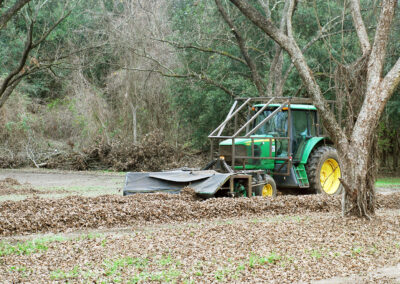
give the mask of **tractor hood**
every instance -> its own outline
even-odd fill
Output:
[[[273,135],[254,135],[249,138],[240,138],[234,139],[235,157],[235,164],[234,169],[245,169],[249,170],[254,169],[259,169],[270,170],[274,168],[274,159],[257,159],[264,157],[275,157],[275,144],[276,142]],[[223,156],[225,160],[228,164],[232,164],[232,139],[226,139],[219,144],[219,152],[220,156]],[[254,143],[254,147],[252,147],[252,140]],[[251,158],[253,153],[255,158]],[[247,159],[244,157],[250,157]]]
[[[252,138],[254,138],[254,144],[257,145],[267,143],[269,143],[271,139],[269,139],[274,137],[271,135],[253,135]],[[234,140],[235,141],[235,145],[238,145],[251,146],[252,140],[251,138],[239,138]],[[225,140],[224,140],[218,145],[223,146],[231,146],[232,144],[232,139],[227,139]],[[274,141],[274,139],[271,140]]]

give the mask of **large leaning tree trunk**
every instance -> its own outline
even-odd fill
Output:
[[[386,47],[395,10],[397,6],[397,0],[385,0],[381,2],[381,10],[373,42],[371,43],[361,15],[359,0],[352,0],[350,5],[353,21],[360,43],[362,55],[354,64],[358,63],[365,66],[365,85],[361,87],[363,99],[355,120],[352,124],[352,128],[350,132],[343,129],[325,100],[320,87],[293,35],[292,28],[292,17],[296,4],[296,0],[288,0],[286,34],[274,24],[271,19],[266,17],[246,0],[230,0],[249,20],[277,43],[281,48],[287,52],[299,74],[309,95],[320,112],[324,125],[335,144],[342,159],[342,176],[341,181],[345,189],[343,205],[343,213],[353,215],[369,217],[374,214],[374,196],[375,169],[374,148],[375,134],[379,120],[386,104],[397,87],[400,81],[400,59],[391,67],[390,71],[383,77],[383,67],[386,55]]]

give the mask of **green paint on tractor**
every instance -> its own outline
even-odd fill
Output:
[[[236,151],[241,151],[241,154],[247,156],[252,156],[252,139],[254,142],[254,152],[255,156],[260,157],[275,157],[275,140],[272,135],[254,135],[249,138],[243,138],[234,140],[236,147]],[[238,163],[234,168],[239,169],[253,170],[254,169],[273,170],[275,165],[274,160],[270,159],[265,159],[261,160],[255,159],[248,159],[245,164],[244,169],[242,164]],[[220,142],[220,153],[224,146],[228,146],[228,149],[231,149],[232,139],[228,139]]]

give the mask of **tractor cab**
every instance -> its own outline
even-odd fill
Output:
[[[290,104],[291,114],[289,118],[289,108],[285,107],[277,113],[268,121],[263,124],[254,134],[260,136],[285,137],[291,137],[291,139],[285,140],[279,140],[276,144],[276,157],[282,157],[289,156],[293,157],[293,162],[298,164],[304,151],[307,140],[313,137],[316,137],[319,132],[317,128],[317,110],[315,106],[303,104]],[[254,122],[253,126],[255,126],[266,118],[276,109],[282,105],[278,104],[271,104],[261,113],[259,115]],[[250,115],[255,113],[265,105],[263,104],[258,104],[253,107]],[[290,144],[291,153],[287,152],[289,142]],[[289,119],[292,126],[289,134]]]

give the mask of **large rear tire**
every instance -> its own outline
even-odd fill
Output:
[[[276,184],[273,178],[269,176],[267,176],[264,184],[254,187],[255,193],[256,196],[271,197],[275,197],[277,194],[277,189]]]
[[[341,175],[340,161],[337,152],[333,147],[327,146],[321,146],[314,150],[309,157],[308,161],[306,165],[306,171],[307,173],[311,191],[314,193],[324,193],[329,195],[333,195],[340,194],[343,189],[339,179]]]

